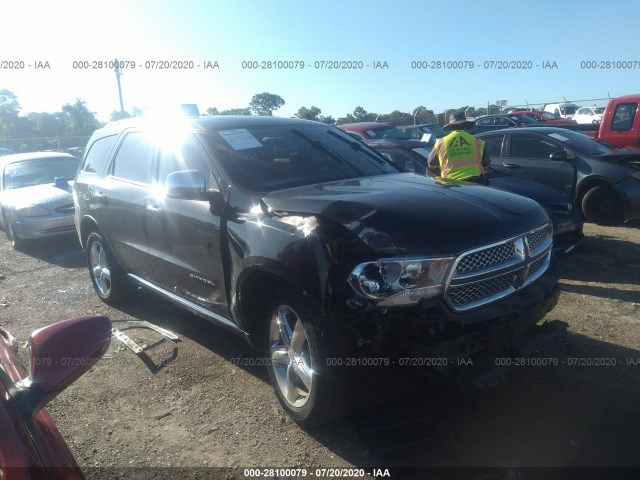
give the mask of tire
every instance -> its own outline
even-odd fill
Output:
[[[19,237],[15,231],[15,227],[12,220],[5,214],[3,216],[3,220],[5,231],[7,238],[11,243],[15,250],[22,250],[26,244],[26,240]]]
[[[581,205],[584,216],[590,222],[606,226],[619,225],[624,223],[624,205],[621,198],[611,187],[604,185],[600,185],[592,188],[586,192],[582,199]]]
[[[311,320],[311,312],[304,298],[288,289],[280,289],[274,294],[267,321],[267,352],[270,357],[268,368],[270,378],[277,398],[289,416],[302,427],[312,427],[331,422],[343,414],[346,408],[340,389],[339,382],[332,374],[331,368],[327,364],[325,349],[318,333]]]
[[[107,304],[115,304],[131,296],[132,290],[126,277],[122,272],[113,254],[101,235],[97,232],[93,232],[88,236],[85,248],[87,256],[87,263],[93,287],[100,298]]]

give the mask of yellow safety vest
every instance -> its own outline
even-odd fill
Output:
[[[484,142],[476,138],[472,135],[462,130],[454,131],[438,141],[434,147],[437,151],[441,172],[441,177],[461,180],[471,177],[483,175],[482,159],[484,147]]]

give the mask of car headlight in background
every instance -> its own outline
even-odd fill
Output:
[[[23,206],[15,208],[16,213],[21,216],[26,217],[48,216],[52,213],[45,209],[36,205],[26,205],[28,206]]]
[[[428,299],[442,294],[444,287],[444,281],[447,272],[452,262],[452,258],[431,258],[429,259],[382,259],[378,261],[362,263],[355,267],[348,279],[349,283],[358,294],[375,301],[379,306],[392,306],[409,305],[417,303],[423,299]]]

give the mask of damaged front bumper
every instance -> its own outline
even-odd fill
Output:
[[[464,314],[448,314],[438,325],[458,326],[459,330],[450,330],[458,333],[448,334],[444,333],[440,337],[413,339],[408,346],[411,358],[421,359],[439,359],[438,364],[433,366],[442,373],[453,371],[456,367],[469,364],[468,360],[487,351],[500,351],[521,337],[525,332],[544,318],[557,304],[559,293],[557,266],[554,262],[547,272],[535,282],[516,294],[492,305]]]

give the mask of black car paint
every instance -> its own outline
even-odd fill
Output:
[[[274,286],[283,283],[302,293],[311,305],[317,327],[331,337],[346,339],[344,327],[367,319],[378,309],[365,300],[349,303],[356,295],[345,280],[356,264],[396,255],[423,256],[451,255],[528,232],[550,221],[536,202],[516,195],[458,182],[449,182],[407,173],[388,174],[302,186],[265,193],[247,191],[236,186],[207,146],[207,130],[241,129],[253,125],[278,125],[288,128],[318,124],[293,119],[238,117],[204,117],[191,122],[192,132],[207,150],[218,195],[215,200],[156,199],[152,187],[114,179],[107,169],[100,174],[79,172],[75,186],[79,205],[76,211],[76,227],[83,247],[90,230],[98,227],[117,256],[123,272],[132,272],[146,283],[190,300],[216,315],[206,316],[246,337],[254,345],[261,348],[264,314],[261,310]],[[538,281],[508,297],[465,314],[455,313],[441,301],[413,308],[390,309],[390,315],[424,320],[424,309],[431,309],[432,322],[448,320],[462,324],[481,323],[484,329],[538,308],[551,309],[557,298],[557,270],[551,267]],[[127,130],[119,123],[97,132],[89,143],[111,134]],[[125,189],[133,193],[128,199],[136,205],[118,204],[120,198],[126,198]],[[124,190],[113,200],[111,192]]]

